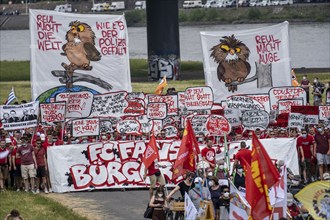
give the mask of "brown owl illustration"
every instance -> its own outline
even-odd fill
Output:
[[[95,34],[92,29],[88,24],[77,21],[74,21],[69,24],[70,28],[66,35],[67,43],[62,46],[64,53],[60,53],[67,57],[70,62],[69,66],[63,63],[62,66],[67,70],[73,71],[77,69],[90,70],[93,68],[90,65],[90,61],[98,61],[101,59],[101,55],[99,51],[95,47]]]
[[[220,39],[220,44],[214,46],[211,50],[212,52],[210,56],[214,58],[214,60],[218,63],[217,74],[219,81],[224,81],[228,87],[228,91],[233,91],[231,92],[237,91],[237,85],[230,85],[231,82],[237,81],[240,83],[244,81],[247,76],[250,72],[251,68],[250,64],[247,61],[249,57],[250,51],[248,47],[243,43],[237,39],[236,39],[234,35],[229,36],[225,36]]]

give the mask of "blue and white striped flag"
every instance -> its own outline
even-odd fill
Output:
[[[9,105],[10,103],[16,99],[17,99],[14,92],[14,89],[12,88],[9,94],[6,102],[5,105]]]

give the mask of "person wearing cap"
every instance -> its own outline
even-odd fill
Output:
[[[25,188],[25,192],[28,192],[29,188],[29,184],[31,184],[31,190],[34,194],[36,193],[35,188],[35,181],[37,165],[36,158],[34,153],[33,146],[29,143],[27,142],[27,138],[23,136],[21,139],[22,143],[22,146],[18,148],[17,153],[18,157],[19,155],[21,159],[21,170],[22,176],[24,183]]]
[[[203,180],[201,177],[197,177],[194,179],[195,187],[190,190],[188,194],[190,198],[196,209],[197,210],[199,210],[200,202],[200,201],[205,200],[211,200],[211,195],[209,190],[208,187],[203,187]]]
[[[317,130],[317,132],[314,137],[315,142],[314,143],[314,149],[313,153],[317,160],[319,168],[319,174],[322,181],[323,179],[323,173],[328,171],[327,170],[327,166],[329,166],[330,162],[330,132],[326,132],[325,133],[324,128],[322,125],[318,125]]]
[[[308,177],[311,177],[311,161],[313,158],[313,151],[314,139],[312,135],[307,134],[307,132],[306,130],[302,130],[301,135],[297,139],[298,156],[300,164],[300,167],[302,171],[304,179],[304,184],[308,183]]]

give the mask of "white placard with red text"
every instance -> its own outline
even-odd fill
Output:
[[[192,88],[187,88],[185,91],[185,107],[189,110],[190,110],[211,109],[213,104],[213,92],[211,88],[212,87],[190,87]]]
[[[85,118],[87,119],[77,119],[72,121],[72,136],[74,137],[91,136],[95,136],[99,135],[100,132],[99,119],[89,118]]]
[[[88,91],[83,91],[85,92],[76,92],[64,93],[60,93],[56,95],[56,101],[59,102],[63,101],[66,102],[66,118],[79,118],[88,117],[90,114],[93,101],[93,95],[92,93]]]
[[[66,103],[64,102],[58,102],[56,103],[40,103],[40,110],[41,118],[41,122],[51,123],[54,122],[61,122],[65,121]]]
[[[301,99],[303,100],[303,104],[301,105],[306,105],[307,101],[306,100],[306,91],[301,87],[295,87],[291,86],[293,87],[277,87],[272,88],[269,90],[270,106],[271,110],[275,110],[278,109],[278,101],[281,100],[286,99],[284,100],[293,99]]]

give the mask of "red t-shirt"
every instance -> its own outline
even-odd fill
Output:
[[[148,171],[147,176],[149,176],[154,175],[158,170],[159,172],[159,169],[155,167],[155,162],[151,162],[153,163],[148,167]]]
[[[36,157],[37,165],[40,166],[45,166],[45,162],[44,157],[46,153],[45,149],[42,147],[39,149],[35,147],[34,150],[34,152]]]
[[[321,134],[317,132],[314,137],[316,144],[316,153],[327,154],[327,153],[329,149],[329,145],[330,133],[324,132],[324,134]]]
[[[24,165],[29,165],[34,164],[33,158],[32,154],[33,156],[33,146],[30,144],[25,144],[27,145],[23,145],[17,149],[17,153],[20,154],[21,160],[21,164]]]
[[[7,164],[7,157],[0,159],[0,165],[4,165]],[[4,152],[8,150],[5,148],[1,148],[0,146],[0,152]]]
[[[13,150],[11,155],[14,156],[15,156],[15,165],[21,165],[21,161],[20,157],[17,157],[16,155],[17,151],[17,147],[16,146]]]
[[[311,159],[312,155],[311,150],[311,145],[313,145],[314,139],[312,135],[307,135],[306,139],[301,136],[298,137],[297,140],[298,155],[299,158],[301,158],[300,146],[301,146],[303,150],[305,160],[306,159]]]
[[[214,165],[215,165],[215,158],[216,154],[214,149],[212,148],[205,147],[202,151],[201,153],[203,158],[204,156],[206,160]]]
[[[251,165],[251,161],[252,157],[251,155],[252,151],[244,148],[242,150],[241,148],[235,156],[235,160],[236,158],[243,167],[244,167],[247,162],[250,167]]]

